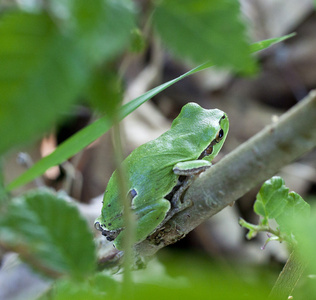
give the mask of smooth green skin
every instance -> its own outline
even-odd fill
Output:
[[[135,190],[138,194],[132,199],[131,206],[137,220],[136,227],[136,243],[141,242],[163,221],[170,208],[170,201],[163,197],[169,194],[177,183],[179,175],[190,175],[190,168],[196,173],[196,169],[202,167],[204,171],[206,166],[210,166],[213,159],[219,152],[226,138],[229,127],[228,117],[219,109],[204,109],[195,103],[188,103],[182,109],[179,115],[173,122],[170,130],[166,132],[156,139],[140,146],[131,153],[123,162],[128,178],[128,191]],[[109,180],[104,197],[101,215],[95,222],[99,224],[99,230],[111,233],[120,232],[113,243],[120,251],[124,232],[124,227],[122,213],[122,202],[119,198],[119,185],[116,170]],[[201,160],[197,160],[201,154],[216,137],[221,128],[224,132],[223,138],[213,146],[213,152]],[[126,201],[131,201],[130,195]]]

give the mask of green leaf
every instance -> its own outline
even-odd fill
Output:
[[[292,33],[278,38],[273,38],[269,39],[254,43],[250,45],[251,52],[257,52],[265,49],[277,43],[279,43],[296,35],[296,33]]]
[[[240,9],[238,1],[232,0],[223,1],[219,0],[206,1],[204,0],[166,0],[158,2],[154,15],[154,21],[156,29],[165,44],[176,54],[182,57],[187,58],[199,63],[205,61],[211,60],[216,65],[222,67],[230,67],[237,71],[252,72],[255,68],[255,64],[253,59],[250,54],[250,47],[247,42],[246,33],[246,27],[240,15]]]
[[[90,51],[95,53],[97,48],[98,49],[100,57],[112,58],[123,52],[131,39],[132,35],[131,33],[135,26],[135,15],[134,8],[131,1],[119,0],[108,0],[106,10],[107,18],[100,27],[99,35],[96,35],[95,43],[90,46]],[[88,3],[88,5],[91,5],[90,1],[80,0]]]
[[[267,219],[273,219],[277,217],[282,211],[286,205],[286,201],[288,194],[289,189],[284,185],[284,180],[280,177],[272,177],[271,179],[266,181],[262,186],[258,194],[257,195],[257,199],[254,206],[254,211],[258,214],[262,216]]]
[[[63,274],[68,274],[75,278],[82,278],[90,274],[95,269],[95,247],[92,234],[88,228],[86,221],[81,217],[76,207],[68,202],[47,191],[33,191],[20,198],[15,198],[9,207],[6,215],[0,222],[0,240],[8,245],[18,252],[24,260],[30,264],[36,269],[44,273],[53,277]]]
[[[113,72],[106,70],[96,70],[92,75],[89,81],[89,87],[87,93],[87,97],[90,101],[91,105],[95,108],[100,112],[107,115],[108,118],[111,119],[115,117],[117,113],[118,108],[120,107],[123,96],[122,95],[122,84],[120,79],[118,75]]]
[[[12,147],[23,143],[43,132],[49,128],[65,110],[69,108],[84,85],[87,73],[86,65],[82,63],[81,54],[74,46],[71,40],[60,34],[55,24],[47,14],[31,14],[19,12],[5,13],[0,21],[0,59],[1,63],[0,74],[0,134],[1,138],[0,149],[0,155]]]
[[[275,176],[265,182],[257,195],[257,199],[255,203],[254,208],[255,212],[265,218],[263,220],[274,219],[279,224],[281,231],[288,233],[288,234],[292,232],[293,226],[291,222],[295,217],[299,216],[306,217],[305,218],[309,216],[310,208],[309,204],[305,202],[301,196],[294,192],[289,193],[289,189],[285,185],[284,181],[281,177]]]
[[[104,116],[90,125],[86,127],[79,132],[75,134],[59,146],[54,152],[40,160],[29,169],[9,184],[6,188],[9,191],[14,189],[33,180],[45,172],[49,168],[61,163],[80,151],[105,133],[109,130],[112,125],[112,122],[108,116]],[[160,85],[143,94],[121,107],[119,111],[119,120],[123,119],[145,102],[175,83],[186,77],[213,66],[212,62],[208,62],[201,65],[174,79]],[[259,43],[263,44],[260,42],[253,44],[254,48],[259,47]],[[283,37],[278,39],[282,42]],[[266,44],[267,48],[270,44]],[[260,48],[261,51],[264,48]]]
[[[290,192],[288,195],[285,208],[284,209],[280,215],[276,218],[277,223],[280,225],[281,230],[285,231],[285,232],[289,233],[293,231],[295,225],[292,223],[295,218],[300,217],[303,219],[309,217],[310,213],[310,207],[308,203],[304,201],[304,199],[298,194],[294,192]]]
[[[94,274],[94,276],[89,278],[89,281],[82,282],[80,285],[78,282],[69,280],[60,280],[55,284],[53,292],[54,296],[53,300],[66,300],[70,299],[83,300],[89,299],[90,300],[118,299],[117,296],[121,287],[121,283],[113,278],[113,276],[99,272]]]
[[[87,0],[70,1],[54,0],[52,7],[58,6],[59,11],[63,11],[67,18],[60,20],[56,12],[55,19],[44,13],[34,14],[19,11],[3,14],[0,24],[0,59],[1,63],[0,74],[0,134],[1,138],[0,149],[0,155],[12,147],[28,141],[49,129],[77,98],[85,86],[91,67],[97,63],[107,61],[123,51],[131,36],[131,31],[134,27],[135,16],[132,5],[127,1],[95,0],[93,5]]]
[[[300,255],[301,260],[306,264],[307,270],[306,274],[315,274],[316,270],[316,260],[315,258],[316,240],[315,230],[316,226],[316,213],[315,206],[312,206],[311,213],[308,217],[301,215],[295,215],[291,221],[293,230],[298,247],[295,248]],[[316,296],[316,286],[314,280],[309,283],[312,285],[313,291]]]
[[[57,17],[61,10],[67,12],[63,25],[69,30],[91,63],[96,64],[107,61],[116,56],[124,51],[131,37],[131,32],[135,25],[135,15],[133,3],[129,1],[115,0],[94,0],[92,5],[91,1],[82,0],[53,0],[53,9]]]

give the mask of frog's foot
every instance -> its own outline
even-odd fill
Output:
[[[193,204],[191,200],[182,201],[183,196],[188,187],[192,184],[193,180],[201,173],[210,168],[213,165],[208,161],[199,159],[195,160],[182,162],[177,163],[173,168],[174,173],[180,176],[179,179],[185,176],[185,179],[181,183],[178,189],[174,193],[171,199],[171,209],[170,213],[171,217],[167,216],[170,218],[177,213],[187,208]]]
[[[189,199],[187,200],[179,205],[178,205],[170,210],[167,215],[162,224],[160,225],[164,225],[167,222],[175,215],[184,210],[193,205],[193,204],[192,200]]]
[[[192,201],[190,200],[184,201],[183,203],[182,199],[185,192],[192,183],[195,177],[194,175],[190,175],[192,176],[188,176],[182,183],[179,189],[176,191],[171,200],[171,211],[175,211],[175,213],[174,214],[179,212],[183,210],[192,205]]]
[[[124,228],[122,228],[118,230],[111,231],[111,230],[104,229],[100,223],[101,222],[97,222],[99,221],[95,222],[94,227],[99,231],[101,231],[102,235],[105,236],[108,241],[113,241],[119,234],[123,229]]]
[[[177,191],[175,192],[170,201],[171,203],[171,208],[167,214],[165,218],[159,225],[157,229],[161,228],[165,224],[175,215],[180,212],[191,206],[192,206],[193,202],[189,199],[183,202],[181,200],[182,197],[187,188],[190,186],[193,181],[194,176],[188,176],[181,184],[181,185]]]

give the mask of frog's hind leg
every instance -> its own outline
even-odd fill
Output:
[[[159,200],[153,205],[147,206],[138,210],[136,214],[138,225],[136,228],[136,241],[138,242],[143,240],[155,230],[159,226],[161,222],[163,222],[171,206],[169,201],[163,198]]]

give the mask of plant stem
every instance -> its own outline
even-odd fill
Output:
[[[119,123],[115,122],[113,129],[115,156],[117,168],[116,170],[118,177],[120,195],[120,200],[122,201],[124,214],[123,213],[124,222],[125,230],[124,228],[125,234],[123,244],[124,253],[123,264],[124,271],[123,276],[122,294],[123,298],[125,298],[132,295],[132,278],[131,269],[133,262],[133,250],[132,246],[134,242],[134,228],[135,226],[132,213],[130,207],[130,202],[126,197],[128,191],[126,173],[123,165],[122,164],[123,159],[123,155]]]
[[[305,269],[305,265],[298,259],[295,251],[292,251],[286,263],[270,293],[269,298],[276,299],[286,299],[290,296],[299,280]]]
[[[1,205],[8,201],[8,196],[4,186],[4,180],[3,163],[3,157],[0,157],[0,207],[1,209]]]

